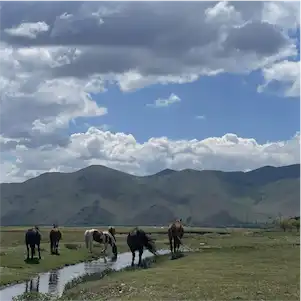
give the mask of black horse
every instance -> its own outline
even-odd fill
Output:
[[[40,246],[41,241],[42,237],[37,226],[33,227],[35,228],[28,229],[25,235],[25,242],[27,250],[27,259],[29,259],[29,246],[31,250],[31,259],[33,259],[33,257],[35,254],[35,247],[36,245],[38,249],[39,259],[41,259]]]
[[[137,228],[135,228],[128,234],[127,239],[127,243],[132,253],[132,261],[131,265],[134,266],[135,256],[135,252],[138,251],[139,253],[139,259],[138,266],[142,266],[142,256],[144,248],[144,247],[149,250],[149,251],[155,255],[157,255],[156,252],[156,247],[154,242],[153,239],[142,230]]]
[[[51,230],[49,235],[50,243],[50,253],[53,254],[59,255],[58,249],[59,245],[59,241],[62,239],[62,235],[60,231],[55,224],[52,230]]]

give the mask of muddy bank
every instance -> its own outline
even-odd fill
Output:
[[[131,262],[132,254],[128,252],[119,254],[117,261],[104,263],[103,258],[100,259],[68,266],[44,273],[39,274],[31,280],[9,286],[0,290],[0,297],[1,301],[12,301],[13,298],[27,292],[37,292],[49,294],[59,298],[63,293],[67,284],[69,288],[75,285],[86,275],[103,275],[107,272],[121,270],[129,266]],[[143,258],[148,258],[154,256],[150,252],[146,251],[143,254]],[[170,252],[166,250],[159,250],[158,255],[164,255]]]

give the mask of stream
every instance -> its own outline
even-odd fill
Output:
[[[63,293],[65,285],[72,280],[80,276],[102,272],[107,269],[110,268],[116,271],[123,269],[130,265],[132,258],[132,252],[127,252],[118,254],[118,259],[114,262],[110,262],[104,263],[102,258],[93,261],[81,263],[42,273],[39,274],[30,280],[25,282],[20,283],[9,286],[0,290],[0,301],[12,301],[13,297],[18,296],[26,292],[31,292],[33,291],[43,293],[48,293],[52,295],[60,297]],[[143,258],[155,256],[153,254],[146,250],[143,252]],[[165,250],[159,250],[157,254],[162,255],[168,254],[171,251]],[[137,264],[138,256],[136,256],[135,264]]]

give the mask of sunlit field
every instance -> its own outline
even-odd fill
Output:
[[[185,256],[176,260],[170,260],[170,255],[159,257],[150,268],[129,270],[109,274],[102,279],[84,282],[69,290],[59,299],[124,300],[169,300],[173,299],[190,300],[232,300],[236,299],[251,300],[294,300],[299,299],[299,244],[300,240],[299,233],[295,231],[271,231],[243,229],[229,229],[185,228],[186,230],[182,245],[193,252],[185,253]],[[51,256],[49,250],[48,235],[50,228],[45,227],[41,228],[43,238],[42,251],[42,260],[37,264],[27,264],[23,261],[25,257],[24,230],[28,227],[1,227],[1,285],[31,278],[37,273],[70,264],[86,261],[99,256],[101,248],[96,243],[92,255],[84,248],[83,235],[86,228],[76,227],[62,227],[63,239],[60,245],[61,256]],[[169,249],[166,229],[149,227],[143,227],[155,240],[158,248]],[[126,227],[116,227],[119,252],[129,251],[126,242],[126,235],[130,229]]]

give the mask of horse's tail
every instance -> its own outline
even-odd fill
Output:
[[[88,249],[89,248],[90,240],[90,233],[87,231],[89,230],[87,230],[84,235],[86,247]]]

